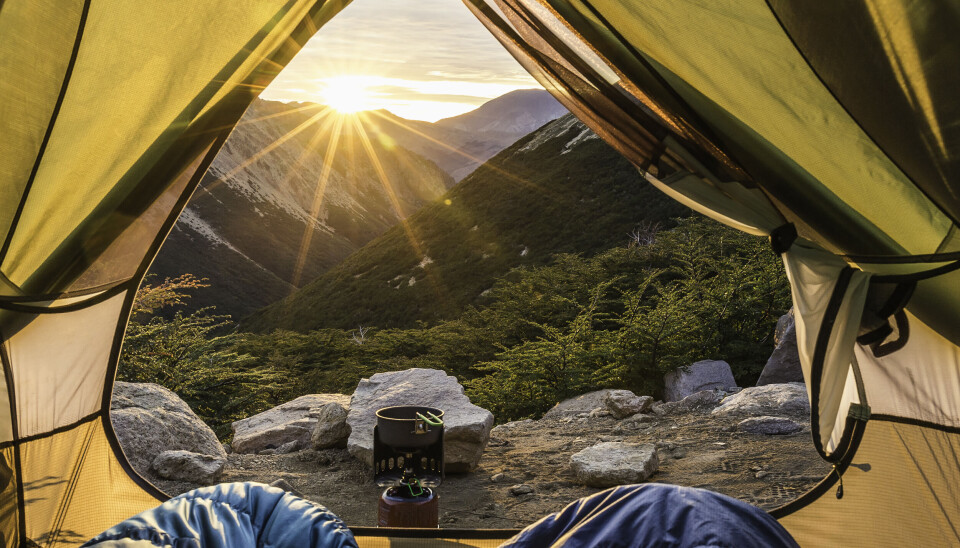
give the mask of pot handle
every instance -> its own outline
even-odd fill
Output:
[[[416,419],[414,433],[417,434],[424,434],[430,431],[428,426],[442,427],[443,423],[442,419],[431,412],[426,412],[429,417],[419,412],[416,415]]]

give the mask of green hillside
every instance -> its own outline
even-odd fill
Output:
[[[668,226],[673,218],[686,215],[688,211],[643,181],[636,169],[569,114],[550,123],[504,150],[444,195],[348,257],[343,262],[282,301],[254,313],[241,324],[245,330],[264,332],[279,328],[304,332],[320,328],[355,328],[359,325],[385,327],[411,327],[422,321],[430,323],[458,317],[468,305],[483,305],[486,292],[500,277],[516,266],[548,264],[557,253],[579,253],[589,256],[612,247],[626,245],[633,229],[653,223]]]

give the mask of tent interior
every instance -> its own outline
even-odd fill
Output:
[[[623,0],[465,0],[466,5],[512,55],[575,115],[638,167],[649,183],[697,211],[740,230],[767,237],[784,261],[792,289],[801,359],[811,404],[813,444],[835,470],[810,492],[772,513],[802,546],[960,545],[960,103],[955,98],[960,79],[960,4],[946,2],[738,0],[647,2]],[[166,498],[129,466],[110,423],[109,406],[123,334],[137,288],[157,251],[210,163],[249,104],[314,33],[350,0],[210,0],[203,2],[58,1],[0,0],[0,360],[0,455],[9,479],[0,495],[0,529],[7,546],[73,546]],[[497,545],[507,532],[438,532],[467,546]],[[357,529],[361,546],[393,545],[380,532]],[[424,546],[444,540],[418,534]]]

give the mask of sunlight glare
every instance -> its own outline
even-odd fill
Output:
[[[318,92],[322,102],[341,113],[354,113],[375,108],[372,104],[372,98],[364,78],[360,78],[348,76],[325,78],[322,83],[322,89]]]

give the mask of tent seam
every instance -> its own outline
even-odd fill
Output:
[[[933,200],[926,190],[916,183],[913,178],[900,165],[874,138],[839,98],[816,69],[802,49],[801,49],[769,0],[763,0],[784,34],[788,38],[807,66],[825,89],[829,92],[831,96],[853,122],[879,151],[890,161],[910,184],[926,198],[928,202],[956,225],[960,225],[960,220],[944,209],[937,201]]]
[[[162,502],[168,500],[169,496],[155,486],[133,469],[121,447],[112,424],[110,415],[113,387],[120,357],[120,353],[128,319],[131,313],[137,290],[138,283],[133,283],[137,279],[133,278],[123,285],[128,289],[119,316],[107,367],[102,394],[100,413],[102,427],[106,438],[116,459],[130,479],[150,495]]]
[[[78,27],[71,56],[66,68],[57,99],[43,139],[38,150],[34,165],[26,183],[17,209],[12,219],[0,251],[0,268],[5,260],[15,232],[29,196],[55,125],[67,91],[77,59],[85,28],[90,7],[92,0],[85,0],[78,23]]]
[[[819,421],[820,417],[819,408],[820,392],[824,362],[837,316],[841,307],[854,271],[851,267],[847,266],[842,269],[839,274],[817,335],[811,369],[810,379],[811,389],[811,432],[816,450],[824,460],[835,463],[843,454],[839,450],[844,446],[840,443],[835,450],[829,457],[826,453],[821,438]]]
[[[871,414],[871,420],[903,424],[936,430],[951,434],[960,434],[960,426],[950,426],[924,420],[887,414]]]
[[[853,422],[850,439],[849,446],[842,457],[835,466],[819,483],[796,499],[768,512],[771,516],[778,520],[794,513],[819,500],[827,491],[839,482],[842,475],[849,466],[856,454],[868,423],[848,418],[848,423]]]
[[[46,432],[23,437],[18,439],[0,443],[0,449],[3,449],[40,440],[65,432],[69,431],[79,426],[97,419],[103,410],[98,410],[68,424],[58,427]]]
[[[36,314],[34,315],[65,313],[72,312],[85,309],[108,300],[122,292],[126,289],[125,282],[114,286],[86,300],[57,307],[47,307],[23,304],[18,304],[0,299],[0,309],[5,309],[26,314]]]
[[[0,306],[4,303],[8,303],[27,302],[25,303],[80,297],[112,289],[127,282],[127,279],[120,281],[116,281],[78,290],[43,294],[29,295],[24,294],[13,296],[0,295]]]

